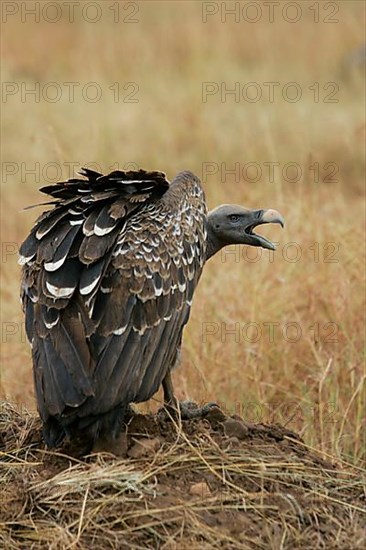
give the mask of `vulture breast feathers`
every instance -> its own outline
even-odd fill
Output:
[[[183,328],[188,319],[192,296],[205,260],[207,211],[200,181],[190,172],[181,172],[170,185],[162,172],[132,171],[115,171],[105,176],[84,168],[81,177],[45,187],[40,190],[51,196],[53,208],[41,215],[20,250],[20,262],[23,266],[22,301],[25,314],[27,335],[32,345],[34,376],[39,412],[44,423],[54,418],[64,427],[80,419],[95,418],[120,405],[147,400],[157,391],[163,379],[176,360]]]

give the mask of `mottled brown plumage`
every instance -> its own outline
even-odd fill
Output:
[[[201,273],[204,262],[206,243],[206,206],[199,180],[188,172],[181,173],[170,186],[162,172],[113,172],[106,176],[84,169],[86,179],[75,179],[55,185],[44,187],[42,191],[54,197],[53,209],[41,215],[20,250],[23,267],[22,295],[28,338],[32,342],[35,384],[39,411],[44,423],[47,444],[53,445],[61,441],[65,433],[88,427],[93,437],[106,430],[116,433],[125,408],[129,403],[147,400],[157,391],[169,368],[175,362],[183,328],[188,319],[193,292]]]
[[[169,372],[177,361],[184,327],[188,320],[193,294],[206,260],[222,247],[233,242],[274,248],[271,242],[253,232],[253,228],[261,223],[284,222],[276,211],[251,211],[235,205],[223,205],[208,214],[203,191],[199,179],[190,172],[181,172],[170,185],[162,172],[133,171],[127,172],[115,171],[106,176],[84,168],[82,180],[77,178],[40,189],[54,199],[48,203],[54,207],[41,215],[20,250],[20,262],[23,266],[21,293],[28,338],[32,345],[33,367],[38,409],[43,422],[45,439],[50,447],[59,444],[66,435],[75,436],[82,432],[87,434],[91,441],[118,437],[129,403],[147,401],[163,383],[165,402],[176,406]]]

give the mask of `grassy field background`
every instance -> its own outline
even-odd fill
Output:
[[[253,23],[222,13],[221,3],[177,2],[106,3],[101,1],[99,16],[93,9],[83,14],[77,5],[73,22],[65,9],[57,22],[53,11],[39,13],[39,21],[22,10],[21,3],[13,3],[18,13],[7,14],[2,25],[2,177],[1,392],[6,398],[34,409],[30,349],[25,339],[19,297],[20,268],[17,264],[17,249],[37,216],[37,210],[22,212],[23,207],[43,200],[37,191],[42,184],[71,176],[82,165],[95,163],[104,170],[133,165],[165,171],[171,180],[178,171],[188,168],[202,178],[210,209],[220,203],[239,203],[252,208],[276,207],[286,218],[285,230],[270,226],[259,230],[280,244],[275,254],[262,250],[256,262],[256,251],[233,249],[212,259],[207,265],[195,297],[190,322],[184,336],[182,364],[174,375],[177,396],[201,401],[216,400],[229,412],[236,412],[249,421],[278,422],[299,432],[308,444],[357,464],[364,458],[363,432],[364,398],[364,207],[364,62],[351,53],[364,44],[364,4],[360,2],[333,2],[340,10],[333,16],[327,3],[318,2],[319,23],[308,2],[299,2],[302,12],[298,23],[286,22],[281,6],[272,23],[263,4],[261,20]],[[275,82],[273,102],[268,96],[268,82]],[[251,101],[255,89],[263,93],[257,102]],[[161,399],[160,393],[148,406],[157,407]],[[219,11],[203,20],[203,10]],[[300,88],[301,98],[294,103],[290,100]],[[235,88],[241,95],[224,94]],[[209,82],[212,95],[204,96]],[[254,182],[257,168],[262,176]],[[239,168],[239,175],[227,171]]]

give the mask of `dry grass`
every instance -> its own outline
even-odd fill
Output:
[[[0,485],[3,501],[0,511],[0,543],[7,548],[120,548],[178,548],[275,549],[310,548],[355,549],[363,547],[365,511],[365,487],[360,470],[344,463],[332,464],[306,445],[292,432],[276,426],[250,426],[244,438],[229,437],[224,434],[223,423],[217,419],[217,412],[204,421],[186,421],[176,426],[153,417],[135,417],[129,428],[129,438],[131,445],[149,435],[158,440],[160,447],[157,451],[132,459],[120,460],[101,454],[79,461],[63,454],[46,452],[41,442],[38,419],[4,404],[0,418],[2,438],[0,442],[1,460]]]
[[[257,161],[264,172],[257,184],[218,173],[206,178],[205,189],[210,207],[220,202],[236,202],[253,207],[274,207],[284,215],[288,224],[283,232],[272,226],[262,230],[281,244],[273,257],[264,250],[260,261],[254,263],[243,257],[219,255],[206,266],[185,335],[183,361],[174,376],[179,398],[191,397],[197,401],[219,401],[222,407],[251,421],[278,422],[300,433],[307,445],[359,466],[365,458],[364,429],[365,392],[364,345],[364,230],[360,224],[364,216],[364,76],[362,66],[344,70],[346,57],[364,41],[364,3],[339,1],[338,24],[313,23],[308,11],[297,24],[289,24],[277,17],[275,23],[221,23],[218,16],[202,24],[200,3],[139,3],[138,24],[111,24],[105,1],[102,20],[94,25],[77,19],[70,25],[65,18],[57,23],[22,23],[15,16],[2,26],[3,81],[43,85],[48,82],[97,82],[104,93],[98,103],[87,103],[77,91],[71,104],[64,89],[60,102],[21,100],[19,93],[7,99],[2,115],[3,159],[18,171],[12,176],[3,174],[1,214],[2,234],[2,326],[1,387],[5,397],[34,409],[30,353],[24,334],[18,297],[19,273],[15,251],[34,221],[35,211],[19,212],[25,206],[39,201],[37,189],[45,179],[23,172],[39,163],[41,175],[47,163],[55,162],[68,177],[68,162],[97,162],[105,171],[118,162],[120,167],[131,161],[145,168],[163,169],[171,179],[177,171],[188,167],[202,177],[204,162],[225,163],[229,167]],[[63,479],[57,476],[37,486],[30,481],[30,498],[39,498],[38,523],[33,528],[31,515],[21,530],[48,538],[48,528],[75,546],[86,525],[77,523],[85,498],[85,517],[93,526],[94,515],[106,502],[92,482],[88,494],[71,496],[71,514],[59,524],[56,508],[70,497],[57,490]],[[202,103],[202,82],[246,83],[244,82],[299,82],[304,96],[295,104],[278,98],[272,103],[264,99],[256,103],[213,97]],[[264,162],[297,163],[302,169],[301,180],[291,184],[276,169],[274,181],[269,183]],[[7,475],[19,464],[32,478],[35,462],[43,462],[45,455],[33,449],[16,450]],[[338,103],[315,103],[309,87],[314,83],[333,82],[339,84]],[[136,82],[139,88],[138,103],[114,102],[109,85]],[[272,547],[286,547],[281,538],[299,545],[284,517],[283,528],[273,534],[268,519],[268,537],[274,536]],[[157,532],[168,548],[173,532],[156,527],[153,518],[140,516],[139,530]],[[247,322],[258,322],[261,337],[224,335],[221,327],[244,329]],[[321,167],[319,183],[314,179],[313,164],[335,163],[339,169],[334,182],[326,182]],[[136,489],[128,496],[129,502],[150,490],[152,470],[136,480]],[[175,512],[195,534],[198,510],[177,508]],[[297,323],[302,335],[292,344],[281,332],[286,323]],[[296,241],[302,256],[296,263],[285,258],[286,244]],[[186,445],[182,460],[203,464],[196,451]],[[125,489],[110,482],[112,493],[125,502]],[[46,502],[54,521],[51,525],[43,523],[42,512]],[[176,445],[164,464],[165,468],[182,450]],[[85,467],[75,464],[69,474],[82,477]],[[252,540],[243,540],[243,547],[267,547]],[[268,323],[276,323],[272,342],[269,337]],[[203,338],[209,322],[216,334]],[[135,533],[133,518],[123,528]],[[347,507],[350,526],[355,509]],[[336,498],[337,481],[329,494]],[[217,457],[208,464],[215,470]],[[52,181],[55,171],[45,172]],[[330,498],[325,505],[336,506]]]

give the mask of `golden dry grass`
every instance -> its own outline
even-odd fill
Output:
[[[365,480],[361,470],[342,461],[337,464],[331,463],[301,441],[295,433],[277,426],[251,425],[238,438],[227,433],[228,423],[234,424],[218,410],[212,411],[206,420],[184,421],[175,425],[151,415],[137,415],[129,424],[128,439],[132,449],[154,441],[155,451],[118,460],[110,455],[97,454],[79,460],[64,453],[47,451],[41,441],[40,420],[3,402],[0,417],[0,488],[2,499],[0,510],[0,545],[10,549],[28,548],[83,549],[89,548],[108,549],[208,549],[246,550],[328,548],[342,550],[363,548],[365,511]]]
[[[67,163],[97,163],[105,170],[131,162],[145,168],[163,169],[171,179],[180,169],[189,169],[204,177],[204,163],[226,163],[227,168],[252,162],[260,164],[264,176],[256,183],[218,173],[203,179],[210,208],[221,202],[236,202],[251,207],[274,207],[287,218],[285,231],[270,226],[262,231],[281,244],[273,257],[264,250],[258,263],[233,255],[219,255],[207,265],[196,296],[189,325],[185,333],[182,364],[174,376],[178,398],[190,397],[198,401],[216,400],[230,412],[237,412],[249,421],[277,421],[300,433],[307,444],[358,465],[364,456],[364,258],[364,230],[361,224],[364,213],[364,91],[362,65],[344,69],[346,56],[364,42],[364,3],[339,1],[338,23],[316,22],[304,3],[301,21],[291,25],[278,16],[272,25],[264,20],[252,24],[213,17],[204,25],[199,2],[162,3],[140,2],[137,23],[112,23],[108,2],[103,2],[101,20],[93,25],[76,16],[74,24],[65,17],[53,24],[28,18],[24,24],[17,15],[2,24],[3,81],[30,86],[55,82],[62,90],[62,98],[54,103],[42,99],[37,103],[29,95],[22,103],[20,92],[8,97],[2,113],[3,163],[2,194],[2,312],[1,388],[5,398],[34,408],[30,353],[24,334],[18,297],[19,277],[16,250],[36,217],[36,211],[20,212],[23,207],[41,200],[37,191],[45,179],[23,172],[39,162],[39,171],[53,181],[55,170],[46,163],[56,163],[65,178],[70,175]],[[218,94],[202,102],[202,83],[259,83],[270,82],[297,82],[304,94],[296,104],[284,100],[278,93],[273,104],[265,99],[252,103],[229,96],[222,103]],[[123,85],[129,81],[138,86],[137,103],[115,102],[110,86],[118,82],[124,95]],[[79,90],[87,82],[97,82],[103,93],[99,102],[84,101]],[[291,161],[302,168],[302,179],[292,183],[283,178],[282,167]],[[326,82],[338,83],[337,103],[324,103]],[[290,327],[287,340],[282,334],[286,323],[296,323],[302,334],[296,343]],[[257,322],[262,334],[257,340],[250,330],[246,338],[242,330],[248,322]],[[74,102],[69,102],[64,82],[79,82]],[[265,162],[279,162],[273,182],[268,181]],[[294,241],[302,256],[296,263],[285,257],[296,249],[287,246]],[[336,181],[325,181],[332,167],[323,168],[326,163],[336,163]],[[317,104],[309,87],[319,81],[321,99]],[[233,330],[236,322],[241,332],[238,337],[223,334],[222,327]],[[315,182],[313,163],[320,163],[320,181]],[[269,342],[268,323],[276,323],[273,339]],[[217,331],[203,340],[206,328]]]

